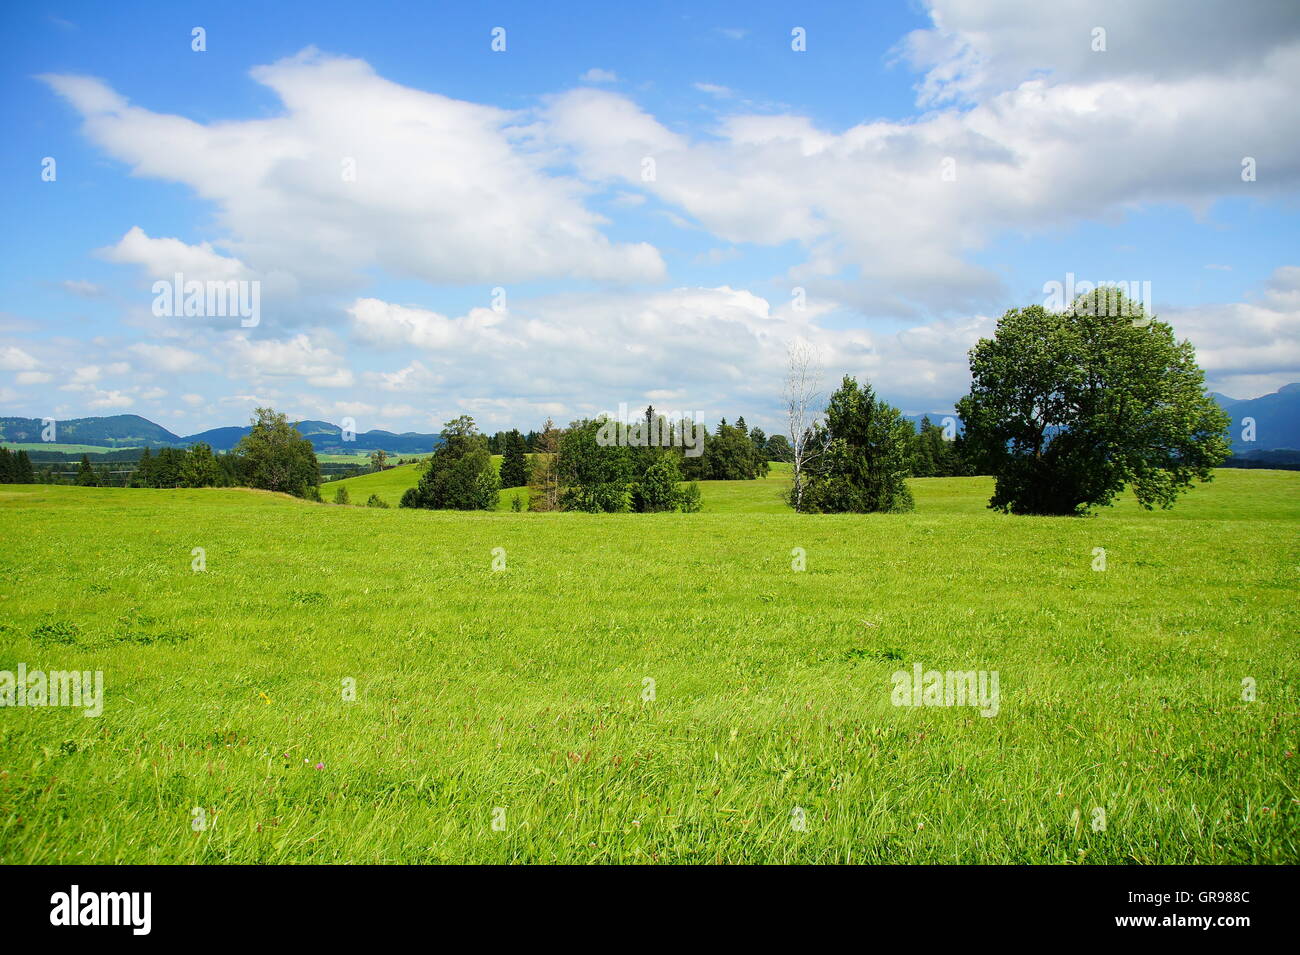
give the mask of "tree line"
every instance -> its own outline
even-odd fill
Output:
[[[701,507],[700,481],[756,480],[769,474],[770,460],[790,463],[792,476],[787,502],[803,513],[908,511],[914,506],[906,478],[988,474],[996,480],[990,508],[1017,514],[1084,514],[1131,486],[1143,508],[1168,507],[1197,480],[1206,481],[1229,456],[1228,416],[1208,394],[1192,347],[1116,289],[1103,287],[1081,297],[1060,313],[1037,305],[1004,313],[991,339],[981,339],[970,353],[972,389],[956,406],[964,431],[949,435],[925,417],[918,429],[866,383],[847,375],[821,408],[818,367],[808,346],[792,347],[785,388],[788,434],[770,436],[739,418],[733,426],[723,419],[699,446],[684,439],[695,421],[668,421],[649,406],[634,433],[660,436],[660,440],[609,441],[610,418],[580,419],[561,430],[549,419],[540,431],[480,434],[472,417],[463,415],[445,423],[438,448],[422,462],[418,482],[402,496],[401,507],[492,510],[501,488],[527,487],[529,511],[635,512],[698,511]],[[229,454],[214,454],[207,444],[144,453],[129,482],[136,487],[248,486],[320,500],[321,469],[312,445],[280,412],[258,407],[251,430]],[[0,483],[27,483],[52,476],[35,470],[27,453],[0,448]],[[83,455],[74,483],[105,484],[105,475]],[[386,454],[377,451],[370,462],[372,471],[387,467]],[[503,456],[499,474],[492,461],[493,448]],[[335,500],[347,502],[345,486]]]

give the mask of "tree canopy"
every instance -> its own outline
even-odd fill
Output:
[[[303,496],[320,484],[320,468],[312,445],[284,415],[269,408],[256,408],[251,431],[241,439],[235,450],[239,456],[241,477],[247,486]],[[157,468],[167,448],[163,450],[153,464]]]
[[[1052,312],[1040,306],[1008,310],[999,321],[993,339],[982,339],[971,352],[972,391],[957,406],[966,428],[967,444],[997,483],[989,507],[1018,514],[1079,514],[1108,503],[1129,484],[1143,508],[1169,507],[1194,479],[1211,480],[1211,470],[1231,454],[1226,431],[1230,419],[1206,392],[1192,344],[1176,341],[1171,326],[1146,316],[1142,305],[1129,301],[1118,288],[1102,288],[1081,297],[1065,312]]]
[[[441,433],[442,442],[426,462],[424,471],[415,487],[407,489],[400,501],[400,507],[466,510],[490,510],[495,507],[500,484],[485,437],[479,433],[472,417],[462,415],[446,423]]]

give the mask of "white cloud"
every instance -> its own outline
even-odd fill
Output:
[[[94,283],[83,280],[66,280],[61,283],[62,288],[71,294],[85,298],[97,298],[103,296],[103,289]]]
[[[333,388],[351,386],[353,375],[341,358],[324,345],[316,345],[308,334],[302,333],[284,340],[268,339],[251,339],[243,333],[235,333],[226,338],[223,346],[228,355],[230,372],[234,376],[247,376],[255,380],[262,378],[284,379],[301,377],[316,386]]]
[[[375,387],[454,401],[461,410],[483,416],[485,426],[523,425],[537,418],[539,409],[561,421],[644,400],[682,402],[682,409],[729,417],[742,412],[753,423],[775,414],[787,343],[795,337],[808,337],[824,349],[829,374],[850,373],[869,376],[890,399],[926,410],[946,406],[965,384],[966,351],[993,323],[987,318],[919,325],[903,332],[886,334],[818,327],[813,320],[834,308],[834,303],[818,303],[799,313],[789,305],[778,307],[746,289],[684,288],[659,292],[566,294],[514,302],[508,317],[481,308],[461,317],[449,317],[427,309],[370,299],[359,300],[350,310],[353,332],[363,341],[397,349],[418,349],[422,355],[397,371],[369,376]]]
[[[1290,1],[1254,3],[1247,10],[1231,2],[1131,2],[1127,0],[1057,0],[1049,4],[1026,4],[1017,0],[927,0],[934,27],[909,33],[898,50],[915,68],[927,71],[918,92],[924,104],[981,99],[1035,77],[1045,77],[1054,82],[1087,83],[1120,77],[1174,80],[1194,74],[1248,72],[1272,51],[1300,40],[1300,19]],[[1104,29],[1104,51],[1094,50],[1094,30]]]
[[[110,410],[130,407],[134,405],[134,399],[118,390],[100,391],[96,390],[94,395],[87,403],[90,408],[98,410]]]
[[[144,343],[137,343],[129,346],[127,350],[143,359],[146,364],[167,372],[182,372],[204,367],[204,361],[197,353],[175,346]]]
[[[7,346],[0,350],[0,370],[9,371],[24,371],[37,368],[40,362],[24,350],[15,346]]]
[[[1257,297],[1244,302],[1161,309],[1158,318],[1170,322],[1179,338],[1188,338],[1196,346],[1198,362],[1205,369],[1209,388],[1234,397],[1250,397],[1274,391],[1280,386],[1300,380],[1300,266],[1286,266],[1276,269]]]
[[[117,263],[139,265],[150,278],[170,279],[178,272],[199,281],[249,278],[251,274],[245,265],[237,259],[221,255],[207,242],[190,245],[176,238],[151,238],[138,226],[134,226],[114,245],[98,250],[98,255],[108,261]]]
[[[135,175],[185,183],[214,205],[232,258],[218,254],[207,242],[194,247],[168,239],[150,239],[134,228],[108,255],[154,268],[192,261],[194,267],[290,274],[306,286],[329,288],[360,280],[362,271],[377,265],[392,273],[437,282],[502,284],[536,278],[565,276],[618,281],[660,278],[665,268],[657,251],[646,243],[611,243],[600,230],[605,221],[584,207],[581,184],[545,171],[550,157],[534,148],[518,114],[405,87],[379,77],[364,61],[307,52],[252,70],[253,78],[270,88],[284,103],[280,116],[206,124],[133,106],[97,78],[51,74],[43,78],[83,115],[86,134],[111,155],[131,165]]]
[[[1232,69],[1216,73],[1182,69],[1149,75],[1061,73],[987,95],[969,108],[930,112],[912,121],[874,121],[837,131],[822,128],[806,117],[793,114],[728,116],[712,136],[692,138],[670,129],[627,97],[608,91],[579,89],[549,99],[544,115],[544,135],[568,154],[584,177],[649,192],[727,243],[801,244],[805,260],[790,270],[789,279],[872,315],[913,316],[966,313],[999,307],[1008,299],[1000,275],[972,263],[970,255],[1008,231],[1024,234],[1106,217],[1111,222],[1144,205],[1179,202],[1199,212],[1218,197],[1275,195],[1300,186],[1300,152],[1294,146],[1300,123],[1300,42],[1258,39],[1259,59],[1234,59]],[[1252,155],[1270,174],[1250,183],[1241,181],[1241,157]],[[642,181],[643,158],[655,160],[655,179]],[[950,158],[955,177],[943,177]]]
[[[717,98],[724,99],[732,97],[733,93],[731,89],[725,86],[714,84],[701,82],[697,82],[692,85],[696,90],[706,93]]]
[[[592,83],[610,83],[617,82],[618,78],[615,72],[613,71],[593,67],[585,72],[580,78],[581,82]]]

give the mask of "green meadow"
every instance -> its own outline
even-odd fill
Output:
[[[1010,517],[987,511],[988,478],[912,480],[917,509],[908,515],[794,515],[780,504],[784,472],[762,481],[703,483],[704,513],[608,515],[509,512],[459,513],[319,505],[259,491],[111,489],[32,485],[0,487],[0,669],[103,671],[103,714],[91,719],[69,706],[0,709],[0,863],[742,862],[1053,863],[1294,863],[1300,860],[1300,615],[1297,610],[1300,472],[1222,470],[1168,512],[1144,512],[1129,498],[1091,518]],[[922,669],[996,672],[1001,690],[996,716],[972,706],[894,706],[892,674]],[[415,473],[400,468],[347,481],[354,506],[374,492],[394,504]]]

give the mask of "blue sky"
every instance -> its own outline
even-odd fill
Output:
[[[787,342],[800,337],[819,347],[829,381],[853,373],[909,412],[947,410],[966,388],[964,353],[1006,308],[1042,302],[1044,283],[1065,278],[1149,282],[1157,312],[1196,345],[1213,389],[1248,398],[1300,378],[1300,269],[1296,204],[1300,175],[1300,15],[1291,4],[1208,5],[1200,18],[1180,14],[1178,4],[1062,3],[1047,11],[1016,4],[942,1],[888,4],[572,4],[274,4],[27,4],[0,13],[5,231],[0,241],[0,414],[65,417],[135,412],[183,434],[243,421],[258,403],[357,426],[426,431],[465,411],[491,429],[568,419],[629,403],[779,425],[781,367]],[[151,285],[183,268],[187,279],[259,282],[262,314],[252,328],[224,316],[156,316]],[[192,28],[205,29],[206,51],[192,50]],[[496,26],[505,28],[505,51],[490,49]],[[1242,181],[1243,158],[1253,158],[1257,177]],[[807,49],[792,50],[793,29],[803,28]],[[46,156],[56,160],[54,181],[41,178]]]

